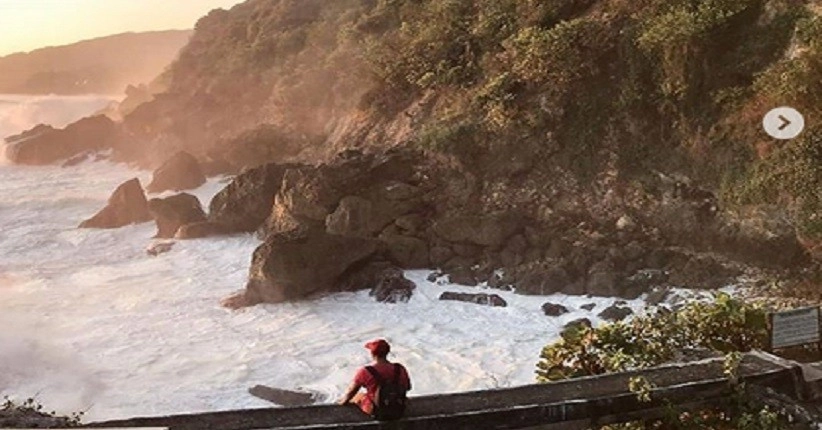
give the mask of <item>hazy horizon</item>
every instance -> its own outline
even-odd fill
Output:
[[[0,56],[21,52],[29,52],[41,48],[71,44],[80,41],[122,33],[184,29],[192,29],[200,17],[217,8],[229,8],[245,0],[238,0],[156,0],[0,0]]]

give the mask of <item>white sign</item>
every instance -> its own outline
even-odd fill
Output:
[[[820,312],[819,307],[806,307],[772,314],[771,348],[774,349],[820,342]]]

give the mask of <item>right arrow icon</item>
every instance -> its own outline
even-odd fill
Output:
[[[795,109],[790,107],[785,106],[773,109],[766,114],[763,119],[763,128],[771,137],[782,140],[791,139],[795,138],[803,131],[805,124],[803,115]]]
[[[782,115],[778,115],[778,118],[783,122],[782,125],[780,125],[778,129],[781,131],[782,131],[789,126],[790,126],[791,122],[791,121],[786,118]]]

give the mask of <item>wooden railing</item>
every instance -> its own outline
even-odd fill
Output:
[[[662,416],[673,404],[679,409],[688,410],[716,402],[729,396],[732,389],[724,372],[723,358],[681,363],[642,370],[510,388],[411,398],[406,419],[391,423],[378,423],[364,416],[352,407],[323,405],[295,408],[270,408],[142,418],[94,423],[88,427],[167,427],[174,430],[239,430],[262,429],[304,430],[313,429],[358,429],[437,430],[518,429],[536,427],[543,429],[580,429],[594,426]],[[761,353],[744,355],[739,368],[739,381],[770,388],[794,398],[802,398],[805,389],[801,368]],[[630,378],[642,375],[653,387],[650,402],[641,402],[628,388]]]

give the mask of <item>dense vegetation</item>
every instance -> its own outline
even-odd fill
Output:
[[[214,11],[198,23],[196,34],[171,71],[172,92],[179,108],[157,117],[170,116],[171,132],[190,144],[217,146],[263,123],[281,129],[272,145],[293,154],[294,145],[314,146],[349,133],[358,143],[388,146],[399,142],[363,142],[358,133],[402,120],[414,103],[430,103],[430,109],[413,118],[411,140],[430,149],[451,153],[476,167],[479,173],[504,178],[555,166],[572,171],[584,181],[610,168],[627,180],[640,180],[651,171],[680,172],[720,192],[726,206],[776,202],[794,210],[802,231],[812,236],[821,233],[819,128],[813,122],[801,139],[778,143],[761,132],[761,116],[772,107],[791,104],[812,119],[820,114],[822,91],[822,22],[809,3],[786,0],[641,0],[628,2],[611,0],[538,1],[534,0],[345,0],[330,2],[319,0],[251,0],[228,11]],[[340,132],[352,115],[363,124]],[[276,149],[254,150],[250,153],[277,154]]]
[[[660,308],[626,322],[609,323],[595,328],[585,325],[572,326],[562,334],[562,338],[544,348],[537,366],[538,380],[542,382],[650,367],[675,360],[677,353],[689,349],[701,349],[726,354],[726,372],[732,385],[739,359],[738,353],[763,348],[768,335],[765,311],[762,306],[735,299],[724,293],[718,293],[712,301],[692,301],[674,311]],[[747,394],[744,385],[736,384],[736,395],[728,398],[726,403],[710,410],[686,413],[671,409],[670,416],[658,421],[630,424],[619,428],[654,428],[769,429],[784,428],[782,419],[774,412],[751,400]],[[644,379],[632,380],[630,388],[647,401],[653,395],[653,388]]]

